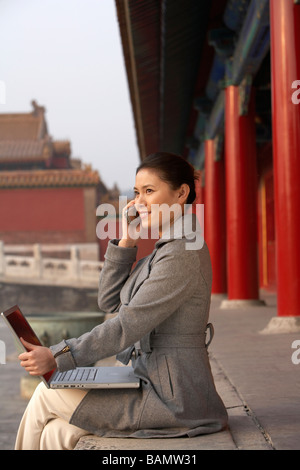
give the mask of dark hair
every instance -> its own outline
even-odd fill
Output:
[[[165,152],[157,152],[147,156],[138,167],[136,171],[136,175],[141,169],[151,169],[157,172],[162,180],[168,183],[173,190],[178,189],[182,184],[186,184],[189,186],[190,190],[186,203],[189,204],[193,203],[196,197],[195,185],[195,181],[197,178],[193,166],[182,157],[176,154]]]

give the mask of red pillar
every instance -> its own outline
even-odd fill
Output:
[[[273,140],[274,186],[276,228],[277,272],[277,294],[278,316],[300,316],[300,165],[300,104],[293,104],[292,95],[295,91],[292,87],[292,83],[296,80],[300,80],[300,4],[294,4],[294,0],[270,0],[271,52],[272,100]]]
[[[224,159],[216,161],[215,154],[215,140],[207,140],[205,144],[205,223],[204,227],[205,233],[205,240],[209,249],[211,258],[213,275],[212,294],[221,294],[227,292],[226,272],[226,228],[225,203]]]
[[[227,235],[227,264],[228,300],[257,300],[259,295],[258,288],[257,224],[257,181],[256,158],[256,142],[254,116],[254,101],[253,92],[249,102],[248,115],[239,116],[239,88],[235,86],[230,86],[226,89],[225,112],[225,164],[226,186],[226,213]]]

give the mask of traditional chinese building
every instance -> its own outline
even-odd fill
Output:
[[[299,0],[147,0],[116,0],[117,10],[139,150],[141,160],[149,153],[161,150],[180,154],[193,164],[201,176],[197,202],[205,202],[205,238],[210,250],[213,269],[213,293],[227,293],[226,307],[237,305],[241,300],[253,305],[260,303],[260,288],[276,291],[278,300],[278,317],[300,318],[300,247],[298,242],[300,225],[300,107],[295,90],[300,79],[300,4]]]
[[[36,243],[47,244],[98,243],[96,235],[96,208],[102,196],[110,193],[100,179],[98,172],[93,170],[88,166],[82,166],[80,161],[71,158],[71,145],[69,141],[56,141],[51,138],[48,132],[44,107],[39,106],[33,101],[33,111],[28,113],[0,114],[0,239],[7,244],[31,244]]]

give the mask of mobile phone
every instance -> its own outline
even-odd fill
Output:
[[[135,206],[131,206],[125,210],[125,215],[127,220],[128,226],[132,221],[133,220],[139,216],[139,214],[136,209]],[[128,213],[131,212],[130,214]]]

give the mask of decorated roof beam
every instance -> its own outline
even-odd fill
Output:
[[[206,94],[210,99],[214,99],[217,95],[219,91],[219,82],[224,79],[227,60],[231,58],[234,54],[236,44],[238,40],[239,34],[247,15],[247,11],[251,0],[228,0],[226,8],[223,16],[223,20],[225,27],[210,30],[208,34],[208,43],[215,48],[216,53],[214,59],[208,82],[206,88]]]
[[[209,31],[208,36],[208,43],[214,47],[216,52],[218,56],[224,59],[230,58],[234,52],[236,35],[235,33],[227,28],[220,28]]]
[[[210,73],[208,81],[206,87],[205,91],[206,95],[210,100],[214,100],[218,94],[220,89],[219,87],[219,83],[224,79],[225,73],[225,62],[224,58],[217,54],[215,54],[212,67]]]
[[[219,94],[215,100],[210,113],[206,120],[205,133],[205,139],[213,139],[222,135],[224,131],[224,111],[225,101],[223,88],[229,85],[233,85],[240,86],[241,96],[242,96],[240,113],[244,114],[247,110],[248,97],[252,82],[252,78],[256,73],[269,50],[270,44],[269,9],[269,0],[252,0],[249,6],[235,47],[230,56],[230,42],[229,38],[233,36],[225,29],[211,32],[210,37],[211,44],[215,46],[216,52],[224,58],[227,54],[225,77],[219,83]],[[204,157],[203,146],[200,144],[197,154],[194,158],[197,168],[202,168],[204,164]],[[236,2],[233,0],[228,3],[231,9]],[[235,20],[235,28],[239,30],[237,17]],[[229,16],[226,11],[224,17],[227,15],[227,25]],[[247,5],[243,1],[244,7]],[[195,128],[195,135],[197,131]]]
[[[214,139],[218,134],[223,133],[224,125],[224,119],[225,97],[223,88],[219,93],[215,101],[214,105],[208,118],[206,122],[205,136],[205,140],[210,139]]]
[[[254,76],[259,68],[262,62],[269,50],[270,46],[269,2],[270,0],[252,0],[249,7],[234,53],[233,57],[227,61],[226,79],[228,84],[239,86],[246,75]]]
[[[223,17],[224,24],[230,29],[238,34],[242,28],[247,11],[251,0],[228,0],[225,11]]]
[[[198,116],[194,133],[194,137],[198,139],[200,140],[198,141],[204,140],[205,136],[205,130],[206,122],[211,112],[213,105],[213,101],[210,99],[204,96],[205,97],[197,97],[194,101],[194,107],[198,112]]]
[[[189,162],[193,165],[196,170],[202,170],[204,166],[205,156],[205,146],[204,141],[201,141],[197,151],[194,150],[194,151],[189,154]]]
[[[211,70],[210,77],[206,90],[207,95],[211,100],[210,87],[214,88],[210,82],[214,82],[215,87],[220,80],[224,78],[225,72],[225,63],[227,59],[233,56],[236,43],[245,20],[251,0],[228,0],[223,16],[224,27],[211,30],[208,35],[208,41],[210,45],[214,46],[216,52],[213,65]],[[218,89],[214,97],[217,95]]]

